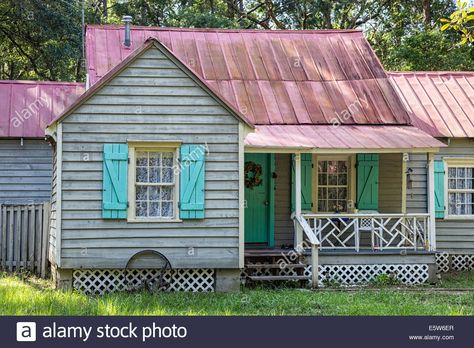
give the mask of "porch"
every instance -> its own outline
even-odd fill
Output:
[[[434,169],[433,152],[438,149],[434,146],[412,146],[405,133],[405,147],[373,146],[366,148],[347,147],[298,149],[282,147],[258,146],[260,139],[248,141],[245,158],[246,178],[245,198],[247,205],[245,211],[245,264],[250,280],[294,280],[309,281],[314,288],[320,286],[322,281],[337,278],[343,282],[356,283],[369,280],[381,273],[396,273],[397,278],[410,284],[428,281],[436,273],[435,258],[434,199],[431,188],[434,184]],[[411,184],[411,175],[426,175],[428,209],[420,211],[407,207],[407,189]],[[426,154],[428,167],[425,173],[415,173],[406,166],[411,153]],[[248,185],[248,168],[256,165],[261,172],[258,185]],[[271,143],[278,140],[265,136],[265,143]],[[304,143],[306,138],[300,137],[299,142]],[[330,145],[331,139],[324,139]]]

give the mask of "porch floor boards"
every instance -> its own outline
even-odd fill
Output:
[[[421,250],[415,251],[416,250],[399,249],[381,250],[361,249],[360,251],[339,249],[324,249],[319,251],[319,255],[342,255],[346,256],[353,255],[363,255],[367,256],[374,255],[398,255],[402,256],[409,255],[432,255],[436,253],[432,251]],[[270,248],[262,248],[256,249],[246,248],[244,254],[245,257],[249,257],[266,256],[270,257],[274,256],[281,256],[295,253],[294,249]],[[308,249],[304,251],[304,255],[310,255],[312,250]]]

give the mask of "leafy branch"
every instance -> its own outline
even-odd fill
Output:
[[[469,42],[470,43],[474,43],[474,7],[467,7],[467,2],[458,1],[457,5],[459,9],[452,13],[449,17],[449,19],[444,18],[440,20],[443,24],[440,31],[445,31],[449,29],[453,30],[461,34],[461,38],[460,45],[464,45]]]

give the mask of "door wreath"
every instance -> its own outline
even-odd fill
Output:
[[[245,176],[245,184],[246,188],[252,189],[257,186],[259,186],[262,182],[262,167],[261,165],[251,161],[247,161],[249,162],[245,162],[245,166],[244,170]]]

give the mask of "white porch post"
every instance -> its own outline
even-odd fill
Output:
[[[301,215],[301,187],[302,189],[301,180],[301,154],[296,152],[295,157],[295,213],[297,216]],[[302,246],[303,238],[303,232],[301,228],[300,224],[296,223],[295,227],[295,248],[298,248]]]
[[[427,187],[428,191],[427,193],[428,199],[429,226],[428,236],[429,246],[430,251],[436,251],[436,239],[435,216],[435,193],[434,176],[435,178],[434,171],[434,153],[429,153],[428,156],[428,169],[427,167],[428,173],[427,172],[428,179],[428,183]]]

